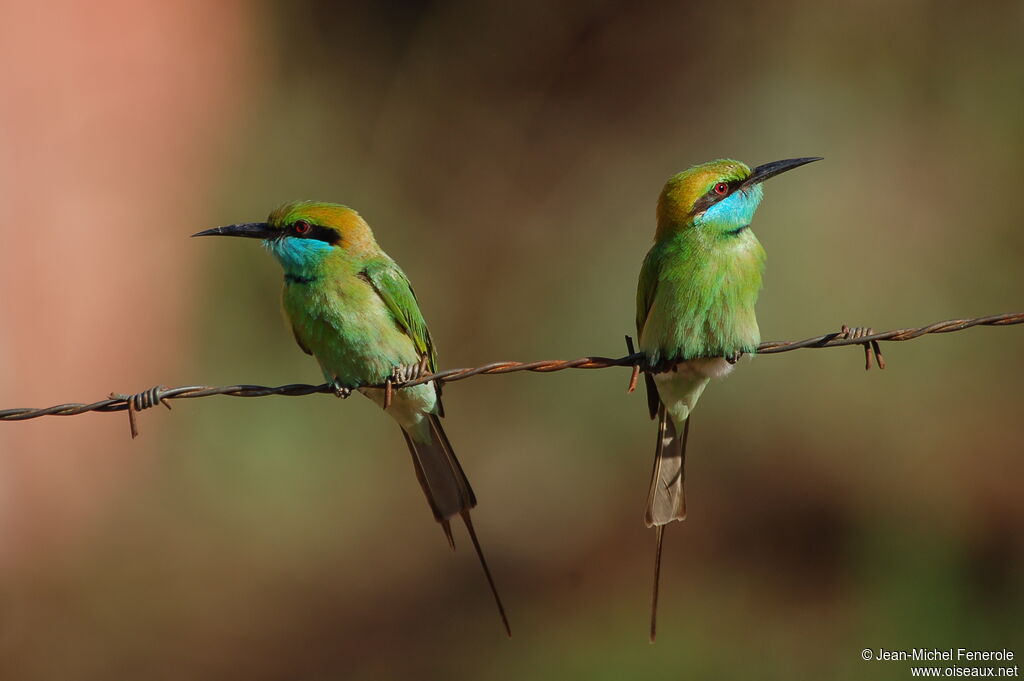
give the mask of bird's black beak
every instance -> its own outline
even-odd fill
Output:
[[[755,184],[763,182],[768,179],[780,174],[812,162],[823,160],[823,157],[804,157],[777,161],[761,165],[754,168],[751,175],[743,183],[743,188],[749,187]]]
[[[267,239],[275,236],[276,232],[266,223],[243,223],[213,228],[196,233],[192,235],[193,237],[204,236],[228,236],[252,238]]]

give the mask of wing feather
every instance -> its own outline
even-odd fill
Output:
[[[427,357],[428,367],[431,372],[436,371],[436,354],[429,330],[421,312],[413,289],[406,275],[393,260],[385,256],[380,258],[376,258],[367,263],[361,273],[383,301],[397,323],[412,340],[421,357]]]
[[[653,247],[645,258],[638,281],[636,319],[637,336],[639,342],[655,298],[659,276],[660,261]],[[645,385],[650,416],[653,420],[657,415],[660,402],[656,386],[650,373],[645,372]]]

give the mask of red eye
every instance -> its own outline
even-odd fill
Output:
[[[312,228],[311,224],[309,222],[302,220],[293,223],[293,231],[297,234],[304,235],[310,232]]]
[[[714,191],[718,194],[723,196],[728,193],[729,187],[727,183],[721,182],[714,185]]]

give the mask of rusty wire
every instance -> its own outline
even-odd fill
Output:
[[[339,394],[334,385],[291,384],[274,387],[254,385],[157,387],[132,395],[112,394],[106,399],[91,403],[69,403],[39,409],[23,408],[0,410],[0,421],[20,421],[46,416],[71,416],[89,412],[105,412],[128,411],[132,435],[137,436],[135,412],[160,404],[170,408],[167,400],[196,398],[220,395],[239,397],[263,397],[272,395],[299,396],[322,393]],[[808,348],[823,348],[859,345],[865,349],[866,368],[870,368],[873,356],[880,369],[885,367],[878,343],[885,341],[907,341],[929,334],[954,332],[977,326],[1006,326],[1024,323],[1024,312],[1018,312],[967,319],[947,320],[916,328],[900,329],[877,333],[866,327],[850,328],[844,325],[841,331],[792,342],[778,341],[760,343],[756,354],[773,354]],[[420,375],[413,380],[401,381],[388,380],[385,384],[374,387],[389,391],[421,384],[434,380],[444,383],[452,382],[483,374],[503,374],[522,371],[546,373],[572,369],[598,369],[614,367],[630,367],[633,371],[629,390],[636,386],[636,378],[643,367],[644,355],[632,351],[632,341],[626,337],[630,353],[620,358],[594,356],[568,360],[546,360],[530,362],[503,361],[472,368],[458,368]]]

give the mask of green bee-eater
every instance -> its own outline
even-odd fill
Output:
[[[761,283],[766,253],[749,226],[763,195],[762,183],[773,176],[819,159],[815,157],[778,161],[753,168],[734,160],[718,160],[696,166],[669,178],[658,200],[655,242],[645,258],[639,278],[636,322],[640,349],[647,361],[645,376],[651,417],[659,420],[656,454],[645,516],[647,527],[656,527],[656,549],[650,637],[655,640],[660,561],[665,524],[686,517],[684,494],[684,460],[690,413],[710,380],[727,375],[741,354],[756,352],[760,336],[754,309]]]
[[[472,524],[469,510],[476,506],[476,498],[441,425],[443,413],[440,384],[431,382],[393,391],[371,387],[404,380],[437,370],[435,348],[409,280],[396,263],[378,246],[367,223],[355,211],[342,205],[318,202],[290,202],[273,211],[266,222],[231,225],[202,231],[193,236],[229,236],[259,238],[284,269],[283,306],[300,349],[316,358],[328,383],[345,398],[354,388],[384,408],[399,423],[413,460],[416,475],[437,521],[441,524],[450,545],[455,548],[449,520],[457,514],[463,519],[495,599],[506,631],[510,635],[507,618]]]

